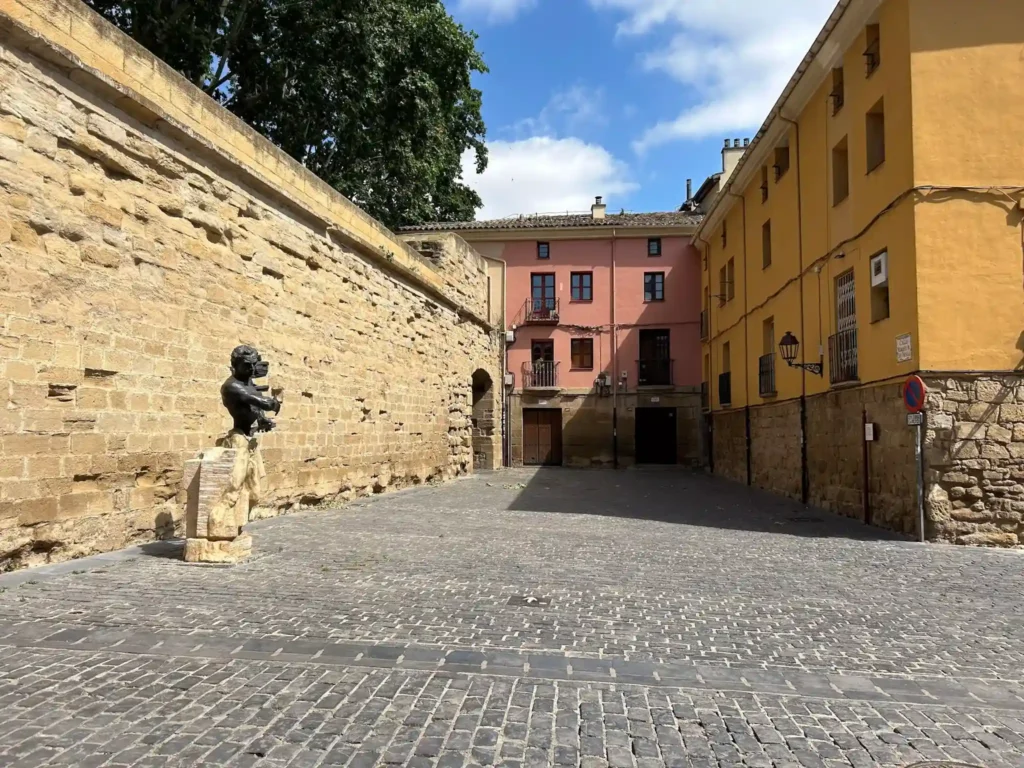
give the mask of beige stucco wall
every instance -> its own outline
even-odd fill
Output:
[[[261,439],[267,469],[265,514],[458,475],[472,469],[471,380],[479,368],[500,383],[499,344],[488,323],[487,263],[468,248],[446,250],[434,261],[422,257],[76,2],[61,0],[24,4],[0,0],[0,397],[0,570],[108,550],[180,531],[183,501],[180,485],[183,462],[229,427],[218,395],[234,345],[254,344],[271,363],[270,385],[284,391],[279,430]]]

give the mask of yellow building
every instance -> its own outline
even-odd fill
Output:
[[[967,544],[1014,545],[1024,540],[1024,289],[1024,138],[1024,7],[1004,0],[842,0],[713,203],[695,235],[702,252],[703,368],[712,437],[709,461],[717,473],[901,532],[924,536]],[[927,384],[922,471],[917,470],[914,426],[908,426],[901,384],[914,373]]]

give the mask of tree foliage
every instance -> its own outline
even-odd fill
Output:
[[[474,151],[478,173],[486,167],[485,129],[481,115],[481,93],[471,85],[472,72],[487,72],[475,44],[476,36],[455,23],[439,0],[85,0],[88,4],[346,196],[389,226],[435,220],[472,219],[481,202],[479,196],[461,181],[461,158],[468,149]]]

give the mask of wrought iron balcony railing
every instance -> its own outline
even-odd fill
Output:
[[[523,385],[525,389],[550,388],[558,388],[558,373],[559,363],[550,361],[535,361],[531,363],[523,363]]]
[[[525,306],[524,319],[524,323],[558,323],[559,319],[559,299],[555,298],[536,299],[528,299]]]
[[[637,361],[638,369],[638,386],[671,386],[673,382],[673,359],[642,359]]]
[[[719,401],[720,405],[727,406],[731,404],[731,372],[725,372],[718,375],[718,381]]]
[[[762,397],[772,396],[777,394],[775,377],[775,353],[770,353],[759,357],[759,395]]]
[[[829,351],[829,366],[830,382],[834,384],[859,381],[858,363],[857,329],[853,328],[830,336],[828,341]]]

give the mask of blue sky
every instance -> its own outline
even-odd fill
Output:
[[[692,177],[695,188],[710,174],[720,170],[722,140],[753,135],[831,11],[836,0],[446,0],[450,11],[462,25],[479,33],[478,45],[491,71],[476,80],[484,95],[484,116],[488,129],[490,168],[479,177],[466,162],[464,176],[485,200],[477,218],[588,209],[595,195],[603,195],[611,210],[674,210],[685,200],[685,180]]]

